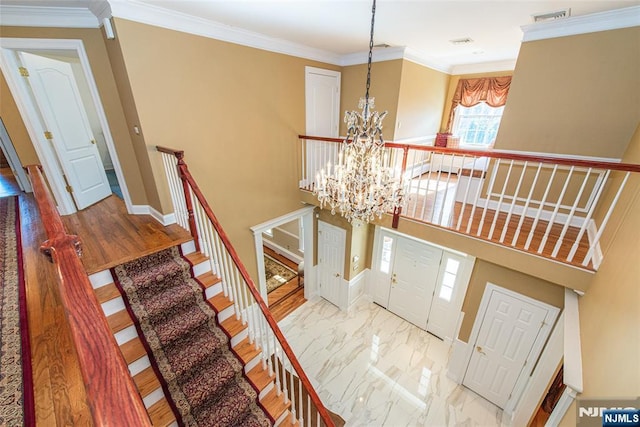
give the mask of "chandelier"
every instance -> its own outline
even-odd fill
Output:
[[[357,225],[370,222],[376,217],[381,218],[384,213],[398,209],[403,204],[404,194],[400,173],[390,166],[388,156],[384,149],[384,142],[382,134],[382,121],[388,112],[379,113],[374,111],[374,98],[369,96],[372,58],[376,0],[373,0],[365,98],[361,98],[358,106],[363,112],[346,111],[344,120],[347,125],[347,135],[340,147],[337,162],[333,167],[330,162],[316,176],[316,184],[313,192],[318,198],[321,208],[329,206],[333,215],[338,210],[350,223]]]

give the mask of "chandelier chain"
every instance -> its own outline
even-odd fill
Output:
[[[370,33],[369,50],[368,54],[367,71],[366,89],[365,98],[365,114],[367,114],[369,106],[369,96],[371,76],[372,58],[372,53],[374,45],[374,32],[375,20],[376,0],[373,0]]]

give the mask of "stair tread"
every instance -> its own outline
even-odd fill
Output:
[[[269,377],[269,368],[263,369],[262,367],[262,363],[259,363],[247,373],[247,377],[258,391],[260,392],[268,386],[274,379],[276,375],[272,373]]]
[[[227,308],[233,305],[233,302],[229,298],[225,296],[223,291],[208,299],[216,312],[216,313],[220,313]]]
[[[193,252],[184,256],[193,266],[197,265],[209,259],[209,257],[204,254],[200,252]]]
[[[94,289],[94,292],[100,304],[101,304],[116,298],[121,297],[121,293],[117,287],[113,282],[108,284]]]
[[[232,316],[220,323],[220,325],[227,334],[231,337],[235,336],[247,328],[247,325],[243,323],[241,319],[236,319],[236,316]]]
[[[247,337],[234,346],[233,349],[236,354],[245,365],[252,360],[261,353],[261,349],[254,344],[250,343],[249,338]]]
[[[278,424],[278,427],[295,427],[299,426],[299,421],[297,420],[294,422],[291,421],[291,411],[286,411],[288,412],[286,416],[281,423]]]
[[[126,342],[120,346],[121,351],[127,364],[129,364],[139,359],[147,354],[143,344],[139,337],[137,337]]]
[[[161,387],[161,385],[152,367],[149,366],[145,369],[133,377],[135,383],[141,396],[145,397],[157,389]]]
[[[175,416],[167,400],[164,397],[147,409],[151,420],[154,427],[163,427],[167,426],[176,421]]]
[[[207,272],[202,274],[197,277],[197,279],[205,288],[205,289],[210,287],[220,282],[221,282],[221,278],[220,278],[211,271],[207,271]]]
[[[128,327],[133,325],[133,321],[126,310],[121,310],[107,317],[107,321],[112,332],[116,333]]]
[[[279,419],[282,414],[291,407],[291,402],[285,403],[284,398],[284,393],[281,393],[279,397],[276,392],[275,386],[271,391],[264,396],[260,401],[261,404],[273,419],[275,420]]]

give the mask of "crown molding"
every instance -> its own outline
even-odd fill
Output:
[[[523,42],[590,33],[631,27],[640,26],[640,6],[630,7],[586,15],[572,17],[522,26],[523,36]]]
[[[340,63],[340,55],[330,52],[279,39],[212,21],[169,10],[146,3],[141,3],[134,0],[109,0],[112,16],[133,21],[206,37],[269,51],[318,61],[336,65]]]
[[[78,28],[99,28],[99,22],[95,15],[88,8],[76,7],[66,7],[28,6],[6,5],[0,4],[0,25],[5,26],[57,27]]]
[[[450,75],[459,75],[494,72],[501,71],[512,71],[515,69],[516,61],[515,59],[511,60],[507,60],[487,62],[471,64],[456,65],[451,68]]]

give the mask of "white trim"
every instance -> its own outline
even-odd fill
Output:
[[[361,297],[365,294],[365,290],[368,276],[370,269],[366,268],[358,274],[353,278],[348,281],[348,289],[347,304],[347,308],[353,304]]]
[[[554,427],[558,426],[573,402],[577,396],[577,392],[570,387],[566,387],[563,393],[557,403],[554,409],[547,420],[544,427]]]
[[[176,218],[174,213],[163,214],[151,206],[147,205],[132,205],[130,213],[134,215],[150,215],[162,225],[167,226],[176,223]]]
[[[94,109],[97,114],[127,210],[132,213],[132,203],[113,138],[89,61],[82,40],[70,39],[54,39],[0,38],[0,65],[31,139],[46,176],[51,184],[51,189],[58,204],[61,214],[70,214],[76,211],[73,201],[69,193],[64,190],[65,184],[53,152],[47,142],[43,140],[43,129],[39,119],[40,115],[32,101],[21,78],[17,74],[17,59],[14,51],[27,49],[36,50],[42,50],[53,49],[74,51],[79,59],[93,102]]]
[[[511,396],[505,405],[504,413],[510,417],[512,416],[516,408],[517,402],[524,388],[536,361],[540,356],[548,337],[548,332],[554,325],[560,311],[560,309],[543,302],[495,284],[487,282],[480,305],[477,312],[467,346],[466,357],[464,364],[466,372],[471,359],[472,351],[476,344],[480,330],[486,314],[491,297],[494,292],[498,292],[511,297],[528,303],[534,305],[547,311],[544,321],[544,324],[539,331],[537,336],[527,357],[525,365],[518,376]],[[465,372],[463,377],[463,381],[467,373]]]
[[[397,144],[418,145],[433,146],[437,135],[426,135],[424,136],[411,137],[407,138],[395,139],[393,142]]]
[[[32,189],[30,181],[27,176],[15,149],[12,141],[0,116],[0,148],[4,154],[17,181],[21,190],[28,193],[32,192]]]
[[[564,313],[561,313],[559,318],[549,337],[536,366],[518,402],[517,402],[511,418],[511,425],[516,426],[522,426],[529,425],[529,422],[534,415],[548,390],[550,382],[552,381],[558,367],[562,361],[563,351],[564,321]]]
[[[510,59],[506,60],[469,64],[454,65],[451,69],[450,75],[461,75],[479,73],[483,73],[505,71],[512,71],[515,69],[516,59]]]
[[[512,198],[511,196],[505,195],[500,206],[499,212],[509,212],[511,208]],[[584,223],[584,217],[573,215],[569,225],[580,228]],[[567,214],[558,212],[555,217],[554,222],[560,224],[566,224],[569,215]],[[541,220],[549,221],[553,214],[553,210],[542,209],[540,216]],[[523,214],[528,218],[535,218],[538,210],[538,208],[528,207],[527,211]],[[498,206],[499,202],[496,200],[490,200],[486,209],[498,210]],[[513,215],[522,215],[524,210],[522,205],[515,205],[513,209]],[[478,209],[484,209],[487,199],[483,198],[478,198]],[[568,210],[572,206],[565,206],[561,205],[561,207]],[[499,197],[500,193],[493,193],[492,196]],[[519,198],[517,199],[523,202],[527,199]],[[539,201],[532,201],[535,203],[539,203]],[[581,211],[581,209],[577,209],[576,211]]]
[[[99,22],[95,15],[88,8],[80,7],[61,7],[39,6],[13,5],[6,5],[0,4],[0,25],[7,26],[53,27],[80,28],[99,28]]]
[[[565,314],[564,333],[564,384],[581,393],[583,389],[582,360],[578,295],[571,289],[565,288],[564,310]]]
[[[532,151],[512,150],[498,149],[494,149],[490,152],[495,153],[514,154],[523,155],[546,158],[558,158],[574,160],[581,160],[597,162],[607,162],[612,164],[616,164],[621,163],[621,159],[619,158],[600,157],[579,155],[556,153],[536,152]]]
[[[523,42],[575,35],[632,27],[640,25],[640,6],[634,6],[625,8],[579,16],[570,17],[565,19],[560,19],[522,26],[523,36]]]
[[[599,267],[603,260],[603,255],[599,240],[593,248],[591,260],[594,268],[597,271]],[[593,219],[590,219],[586,229],[589,243],[589,246],[591,246],[596,238],[598,233],[597,224]]]

